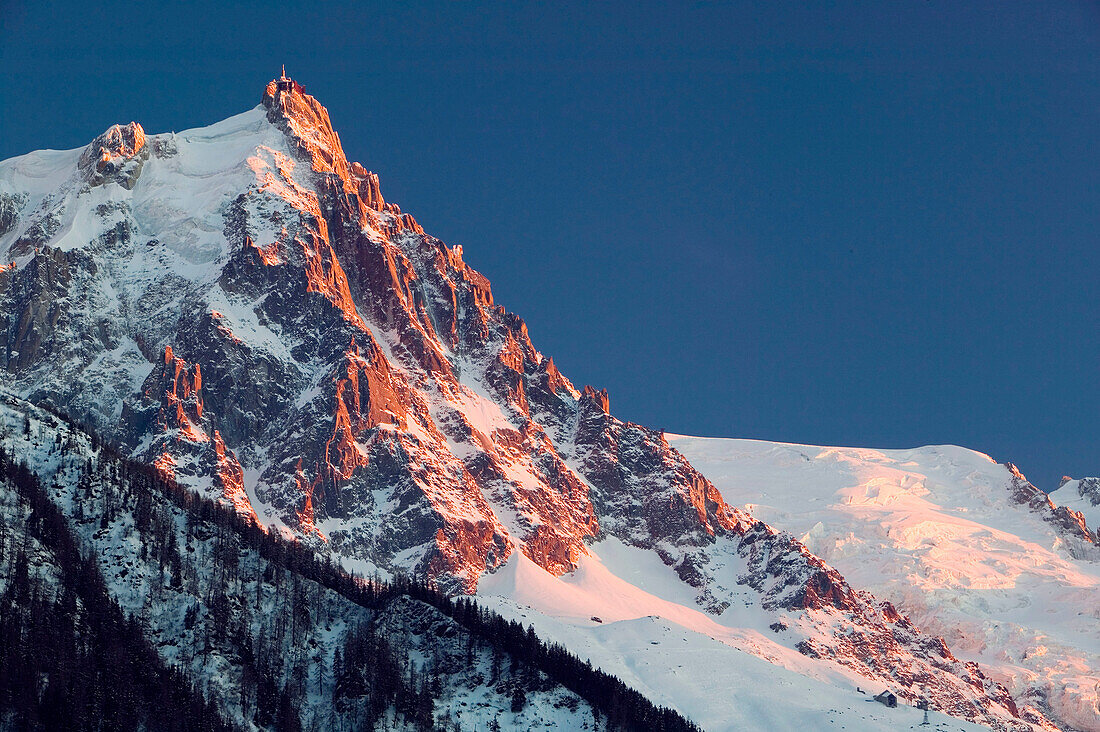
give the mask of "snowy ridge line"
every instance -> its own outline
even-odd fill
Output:
[[[1062,480],[1058,488],[1050,493],[1051,500],[1059,506],[1080,514],[1084,519],[1088,526],[1093,527],[1093,535],[1100,535],[1100,477],[1088,477],[1077,480],[1065,476]]]
[[[1013,466],[998,464],[984,454],[951,445],[885,450],[809,446],[749,440],[669,436],[670,443],[710,478],[732,503],[793,534],[852,581],[893,604],[928,632],[944,637],[958,658],[979,664],[988,676],[1005,685],[1018,703],[1034,705],[1063,730],[1099,729],[1100,635],[1097,606],[1100,599],[1100,559],[1092,542],[1075,521],[1065,525],[1049,502],[1064,503],[1058,492],[1041,496]]]

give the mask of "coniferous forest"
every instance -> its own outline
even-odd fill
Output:
[[[659,708],[618,680],[556,645],[543,642],[532,629],[483,609],[468,597],[450,598],[419,579],[401,575],[388,582],[353,576],[305,546],[277,537],[223,506],[184,489],[147,466],[129,461],[56,415],[44,415],[44,422],[26,420],[23,435],[7,436],[49,456],[57,466],[49,485],[9,451],[0,453],[0,729],[133,730],[233,730],[243,718],[256,727],[275,730],[498,729],[544,713],[568,714],[578,728],[617,730],[693,730],[698,728],[672,710]]]
[[[0,543],[10,576],[0,599],[0,708],[4,722],[11,729],[63,729],[76,730],[156,728],[166,730],[226,730],[231,729],[178,671],[167,669],[144,638],[139,623],[128,617],[111,601],[94,561],[82,557],[61,513],[46,498],[35,476],[23,466],[13,464],[8,456],[0,452],[0,480],[16,487],[29,509],[23,541],[37,541],[57,566],[59,583],[51,596],[39,578],[31,579],[27,547],[13,534]]]

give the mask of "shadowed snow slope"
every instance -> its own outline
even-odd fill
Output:
[[[992,676],[1006,685],[1017,699],[1030,699],[1066,728],[1100,730],[1097,689],[1100,680],[1100,565],[1095,546],[1050,520],[1050,511],[1015,499],[1021,478],[1011,467],[999,465],[983,454],[950,445],[899,450],[818,447],[757,441],[669,436],[668,441],[719,487],[727,501],[751,511],[758,518],[798,536],[809,549],[842,572],[853,583],[894,604],[927,631],[943,636],[958,656],[978,661]]]

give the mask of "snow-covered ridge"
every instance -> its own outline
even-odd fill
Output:
[[[1046,520],[1050,514],[1014,500],[1020,474],[983,454],[950,445],[901,450],[820,447],[757,441],[669,436],[669,442],[719,487],[727,500],[773,525],[795,533],[814,552],[839,569],[853,583],[889,600],[926,630],[943,636],[960,657],[975,660],[1019,698],[1030,698],[1068,729],[1100,729],[1097,688],[1100,683],[1100,557],[1093,546]],[[1051,496],[1059,504],[1066,488],[1076,491],[1069,483]]]
[[[1065,477],[1058,488],[1051,493],[1051,498],[1056,504],[1078,512],[1084,517],[1088,525],[1095,531],[1100,529],[1100,478],[1096,477],[1081,478],[1077,480]]]

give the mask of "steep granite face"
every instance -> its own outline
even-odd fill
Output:
[[[826,656],[868,677],[899,685],[907,699],[924,683],[968,718],[1027,727],[1003,690],[864,596],[794,539],[727,505],[718,490],[656,431],[615,419],[606,390],[578,389],[532,343],[523,320],[494,302],[488,280],[463,261],[461,247],[448,247],[382,196],[377,175],[347,160],[325,109],[297,85],[272,81],[257,108],[204,129],[147,137],[138,124],[112,128],[82,151],[35,153],[0,164],[0,258],[15,263],[0,272],[0,364],[15,395],[56,408],[97,429],[124,450],[199,492],[219,498],[262,525],[335,555],[359,573],[407,571],[429,577],[449,591],[475,592],[481,578],[521,555],[553,575],[572,572],[594,543],[609,538],[656,553],[689,588],[699,606],[719,617],[748,590],[761,614],[789,629],[781,641],[812,657]]]
[[[78,162],[78,167],[84,181],[93,186],[100,185],[112,181],[127,189],[132,189],[140,174],[142,166],[149,155],[143,128],[137,122],[132,122],[127,125],[114,125],[96,139],[83,152]]]
[[[533,345],[522,320],[495,303],[487,279],[464,263],[461,252],[426,234],[413,218],[382,198],[377,175],[347,160],[325,109],[296,84],[271,82],[259,108],[203,130],[147,137],[139,125],[114,126],[81,151],[35,154],[10,162],[2,191],[9,225],[1,245],[16,265],[3,271],[3,362],[16,392],[66,412],[100,430],[121,447],[197,489],[223,498],[266,525],[279,526],[370,569],[426,573],[449,588],[471,591],[482,573],[499,566],[517,549],[552,573],[570,572],[593,538],[610,534],[647,547],[667,540],[666,560],[687,566],[688,551],[739,525],[714,489],[654,433],[611,417],[606,392],[579,391]]]

